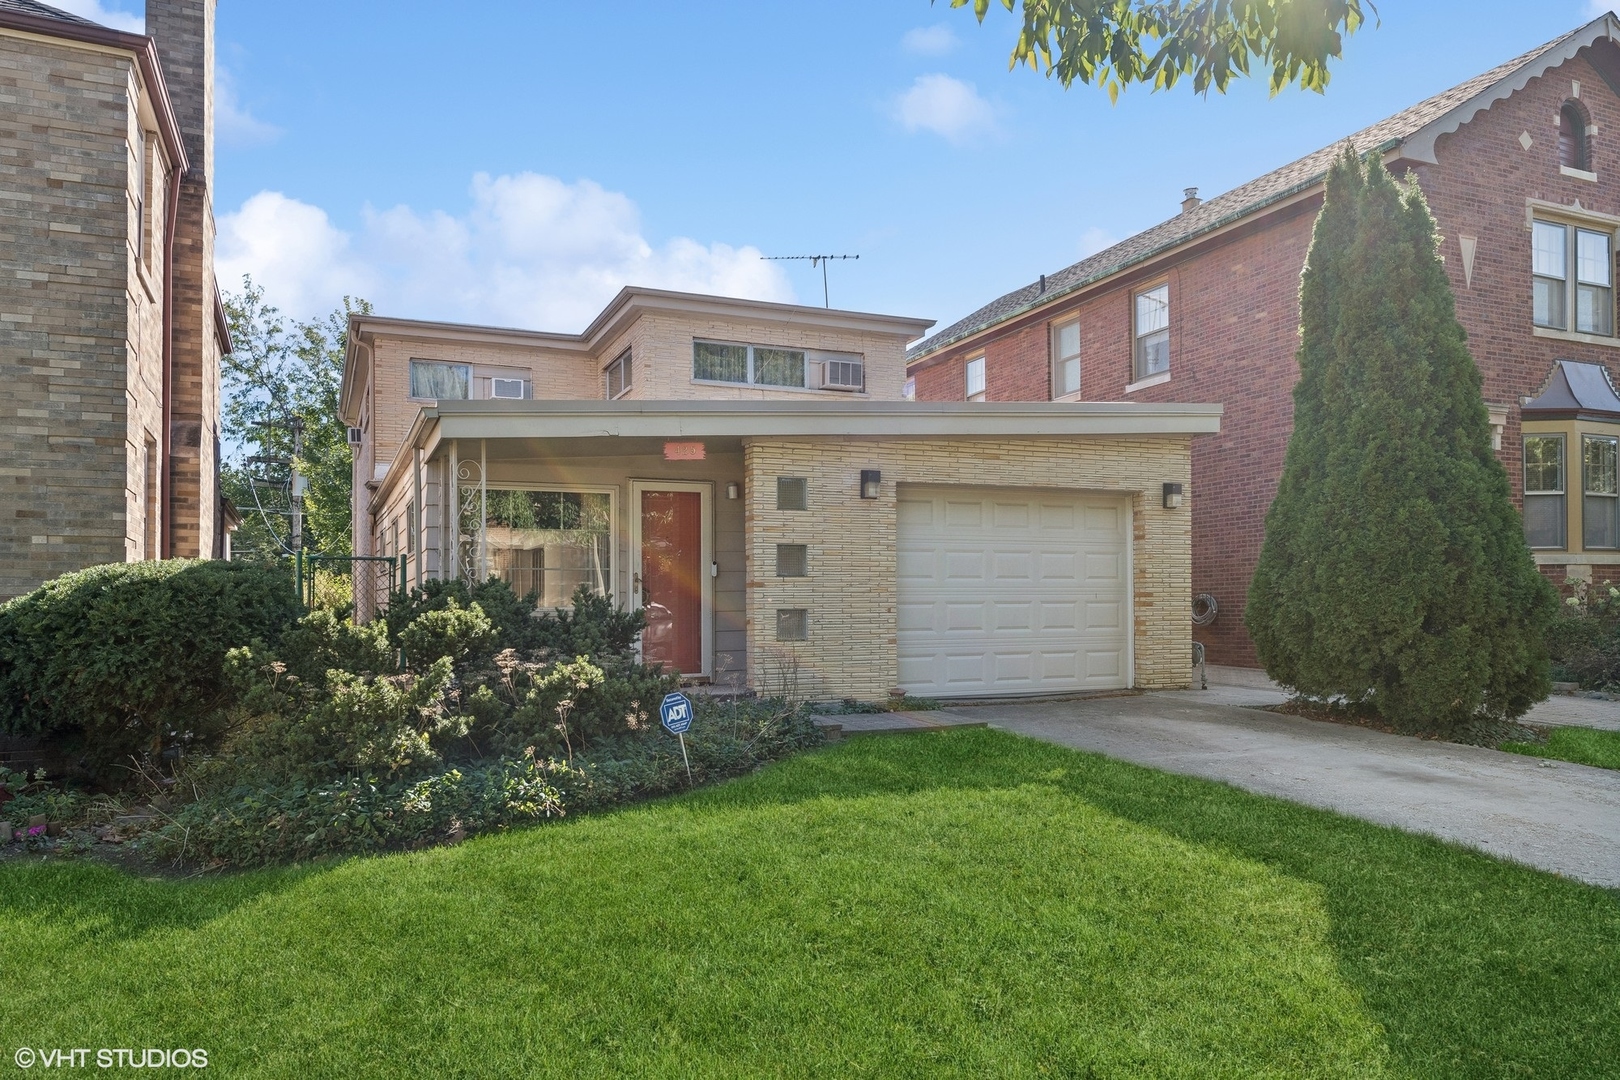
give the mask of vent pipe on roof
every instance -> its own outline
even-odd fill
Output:
[[[1181,204],[1181,209],[1183,213],[1189,212],[1201,204],[1202,200],[1199,197],[1197,187],[1189,187],[1184,189],[1184,197]]]
[[[1039,283],[1039,293],[1043,295],[1046,290],[1046,275],[1041,273]]]

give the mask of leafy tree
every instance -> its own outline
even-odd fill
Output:
[[[1057,77],[1067,89],[1075,80],[1104,87],[1114,101],[1125,86],[1134,83],[1167,89],[1189,75],[1197,92],[1224,91],[1234,78],[1249,76],[1251,63],[1271,68],[1270,87],[1273,95],[1292,84],[1321,93],[1331,78],[1327,61],[1341,57],[1343,37],[1356,32],[1376,10],[1370,0],[1022,0],[1023,26],[1010,58],[1010,68],[1022,63]],[[971,6],[982,24],[992,0],[949,0],[952,8]],[[999,0],[1006,11],[1015,11],[1015,0]]]
[[[222,414],[229,457],[222,470],[222,486],[245,516],[234,542],[236,551],[249,555],[272,556],[286,552],[289,469],[245,460],[252,456],[291,460],[293,450],[292,417],[303,420],[303,448],[297,464],[309,483],[304,498],[306,550],[345,555],[351,550],[351,457],[338,407],[349,314],[370,312],[370,303],[345,296],[340,307],[321,320],[293,321],[265,301],[263,289],[244,275],[242,292],[224,298],[235,351],[222,360],[223,388]],[[251,476],[271,481],[254,484]]]
[[[1557,607],[1556,594],[1532,564],[1504,468],[1493,453],[1480,373],[1469,354],[1440,256],[1434,221],[1416,184],[1393,181],[1375,156],[1364,166],[1347,150],[1331,171],[1301,286],[1301,341],[1294,427],[1244,616],[1266,669],[1277,681],[1318,699],[1336,697],[1371,708],[1402,729],[1452,733],[1475,719],[1501,720],[1521,715],[1550,690],[1545,634]]]

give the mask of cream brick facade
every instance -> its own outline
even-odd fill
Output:
[[[7,391],[0,403],[0,601],[60,574],[98,563],[160,557],[166,537],[186,524],[165,496],[165,286],[171,275],[167,209],[186,157],[153,41],[82,22],[0,11],[0,81],[6,103],[0,126],[0,377]],[[211,430],[200,496],[209,500],[208,529],[214,519]],[[207,320],[193,337],[214,339],[212,293]],[[217,375],[214,396],[199,400],[199,410],[217,417]]]
[[[1190,686],[1191,517],[1188,502],[1173,511],[1163,508],[1162,483],[1179,482],[1190,495],[1190,438],[1101,438],[1078,440],[889,440],[853,441],[749,439],[746,443],[746,545],[749,557],[747,625],[751,684],[769,691],[792,673],[802,693],[882,700],[897,683],[897,497],[900,484],[952,484],[1067,491],[1128,496],[1132,504],[1133,685],[1150,690]],[[769,576],[779,542],[809,546],[809,576],[801,579]],[[776,477],[806,477],[809,481],[809,512],[776,510]],[[774,641],[777,609],[807,609],[810,638],[794,644]],[[882,471],[881,496],[874,501],[858,498],[859,473],[865,468]]]

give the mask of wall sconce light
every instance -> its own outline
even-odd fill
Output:
[[[726,486],[726,498],[729,500],[737,500],[740,495],[740,488],[738,483],[734,482],[729,482]]]
[[[862,470],[860,474],[860,486],[859,491],[861,499],[876,499],[880,497],[881,474],[880,470]]]
[[[1163,483],[1163,506],[1167,509],[1177,509],[1181,506],[1183,488],[1181,483]]]

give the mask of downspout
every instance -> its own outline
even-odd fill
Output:
[[[172,558],[172,452],[171,441],[173,382],[174,315],[173,310],[175,238],[179,208],[182,170],[173,169],[169,181],[166,234],[164,244],[162,331],[162,378],[160,502],[161,527],[159,535],[160,559]]]

